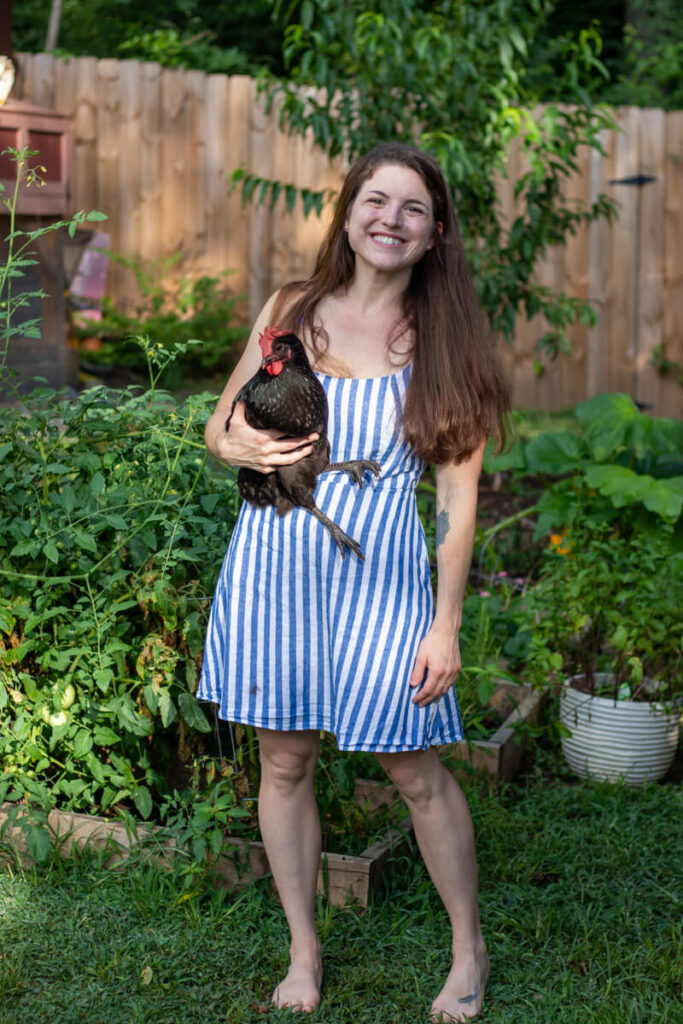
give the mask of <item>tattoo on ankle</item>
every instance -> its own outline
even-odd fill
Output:
[[[475,992],[459,999],[458,1002],[462,1004],[468,1004],[474,1001],[477,997],[479,993]]]
[[[448,513],[445,509],[438,513],[436,523],[436,546],[438,547],[442,545],[445,540],[445,538],[450,529],[450,525]]]

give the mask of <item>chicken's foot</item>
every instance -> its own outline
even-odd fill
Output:
[[[363,480],[363,475],[365,471],[371,471],[377,479],[381,476],[381,470],[379,464],[373,460],[362,459],[329,464],[321,472],[336,471],[347,471],[355,483],[362,488]]]
[[[364,561],[364,556],[360,547],[355,540],[350,537],[336,524],[327,517],[315,504],[311,503],[310,505],[305,506],[329,531],[343,558],[346,552],[347,547],[355,553],[360,559]]]

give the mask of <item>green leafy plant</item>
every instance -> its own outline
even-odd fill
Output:
[[[561,535],[553,536],[545,554],[542,576],[526,597],[533,623],[527,665],[542,676],[582,677],[575,685],[591,694],[637,700],[658,700],[671,704],[683,695],[682,641],[683,633],[680,610],[683,599],[683,552],[673,550],[671,525],[662,525],[655,535],[621,532],[612,525],[575,517]],[[598,674],[608,673],[609,683],[599,681]]]
[[[561,430],[543,432],[527,442],[520,441],[508,452],[499,457],[487,452],[484,465],[488,472],[503,471],[512,473],[512,479],[533,476],[546,487],[532,510],[537,516],[535,539],[575,523],[579,515],[596,523],[620,523],[621,527],[655,533],[663,523],[679,523],[683,506],[683,423],[671,418],[656,418],[640,411],[629,396],[621,394],[601,394],[576,406],[577,431]]]
[[[18,786],[47,806],[106,811],[131,804],[145,818],[152,814],[154,792],[164,791],[164,772],[171,756],[186,762],[195,737],[211,728],[194,696],[206,618],[216,575],[240,504],[233,473],[208,469],[201,432],[213,398],[196,395],[180,406],[156,388],[157,377],[173,354],[142,338],[150,369],[150,390],[142,395],[130,388],[116,394],[98,386],[69,401],[44,388],[27,398],[25,411],[6,410],[0,432],[0,760]]]
[[[680,70],[683,59],[683,12],[676,0],[660,0],[655,4],[640,0],[631,0],[628,6],[629,19],[624,28],[624,50],[623,69],[605,90],[605,99],[616,105],[630,105],[659,107],[669,111],[683,109],[683,86]]]
[[[569,349],[566,327],[577,318],[587,324],[595,323],[595,313],[588,303],[543,287],[533,277],[533,269],[549,249],[597,218],[614,216],[614,205],[603,195],[587,206],[564,198],[565,187],[583,145],[600,150],[599,132],[613,125],[607,112],[593,106],[584,85],[599,64],[599,37],[594,30],[585,32],[566,50],[560,89],[563,101],[536,111],[537,98],[524,86],[530,43],[552,6],[544,0],[509,0],[493,5],[482,0],[465,4],[453,0],[435,5],[380,0],[369,9],[361,0],[346,3],[273,0],[275,13],[287,20],[284,48],[288,80],[262,79],[268,104],[276,103],[287,132],[309,137],[331,157],[341,154],[350,161],[382,140],[412,141],[437,157],[451,187],[480,296],[494,328],[511,340],[517,315],[544,315],[549,326],[539,346],[550,357]],[[496,194],[495,176],[505,177],[509,145],[520,136],[526,169],[515,186],[517,208],[510,224],[505,222]],[[295,199],[291,184],[267,179],[240,168],[233,177],[246,196],[273,203],[282,195],[291,206]],[[318,209],[328,196],[301,192],[307,207]]]
[[[542,685],[564,676],[583,676],[588,693],[596,689],[596,673],[611,673],[610,693],[644,700],[652,698],[651,679],[660,684],[658,692],[671,701],[680,691],[681,510],[683,505],[683,425],[677,420],[652,417],[639,411],[628,395],[606,394],[594,397],[575,408],[575,429],[545,430],[517,443],[502,456],[486,455],[485,470],[506,476],[508,487],[516,481],[532,481],[537,494],[535,504],[493,526],[487,538],[493,549],[502,531],[521,516],[535,518],[535,530],[529,542],[537,551],[535,568],[522,583],[520,594],[504,606],[498,593],[487,594],[487,605],[503,612],[494,618],[503,637],[502,653],[516,672]]]
[[[165,350],[172,348],[177,356],[164,368],[163,383],[167,386],[176,386],[187,379],[188,374],[215,371],[227,374],[236,362],[238,345],[247,337],[248,330],[237,316],[237,308],[242,298],[231,291],[228,285],[230,270],[216,277],[205,275],[193,280],[182,278],[169,284],[169,272],[179,257],[145,263],[138,257],[127,257],[110,253],[109,258],[122,265],[133,274],[141,297],[136,309],[132,313],[117,308],[109,299],[105,297],[102,320],[77,323],[74,329],[75,336],[81,340],[96,337],[100,346],[82,353],[89,363],[103,363],[127,366],[139,371],[146,369],[145,354],[134,341],[136,337],[147,335]],[[203,339],[200,347],[181,351],[178,347],[188,337]]]
[[[45,297],[43,290],[26,290],[21,287],[21,280],[29,267],[36,266],[39,261],[31,248],[38,238],[48,233],[66,229],[71,237],[83,223],[105,220],[107,216],[94,210],[89,212],[79,211],[71,219],[54,221],[42,227],[27,231],[17,227],[17,212],[19,192],[22,185],[32,188],[40,188],[44,183],[42,176],[46,169],[38,164],[30,165],[32,158],[39,155],[38,151],[26,147],[19,149],[8,147],[1,153],[16,164],[13,192],[4,195],[5,187],[0,184],[1,201],[7,210],[9,218],[9,232],[6,238],[8,248],[4,261],[0,266],[0,381],[8,384],[7,358],[10,344],[13,339],[41,337],[41,317],[24,317],[21,312],[31,307],[33,300]]]
[[[255,799],[241,800],[235,784],[233,767],[225,763],[221,769],[222,779],[202,788],[197,786],[198,780],[196,775],[193,780],[194,786],[181,791],[175,790],[163,798],[160,808],[160,817],[166,829],[180,845],[189,848],[196,863],[202,863],[206,856],[216,858],[224,851],[226,834],[256,836],[258,831],[255,815]]]

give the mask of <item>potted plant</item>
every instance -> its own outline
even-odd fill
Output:
[[[530,648],[530,664],[544,675],[560,672],[563,679],[560,702],[563,753],[571,769],[579,776],[637,784],[666,775],[675,754],[683,695],[681,648],[683,629],[680,613],[683,594],[683,552],[675,550],[673,525],[661,522],[656,530],[642,530],[600,516],[578,515],[579,508],[566,529],[551,535],[540,580],[528,596],[534,622]]]

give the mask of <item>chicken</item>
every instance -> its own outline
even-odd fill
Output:
[[[338,470],[348,472],[357,485],[362,486],[364,472],[368,471],[379,477],[381,468],[375,461],[363,459],[329,464],[330,447],[327,437],[328,407],[324,389],[312,371],[303,344],[297,336],[288,331],[267,327],[259,337],[263,358],[260,369],[238,392],[225,425],[228,431],[236,403],[244,401],[246,422],[256,429],[279,429],[286,437],[299,437],[315,431],[319,435],[311,453],[295,463],[266,474],[244,467],[238,471],[238,488],[243,498],[256,507],[275,506],[278,515],[284,515],[294,507],[305,508],[328,529],[343,558],[347,547],[363,560],[363,554],[357,542],[347,535],[316,506],[313,496],[319,473]]]

